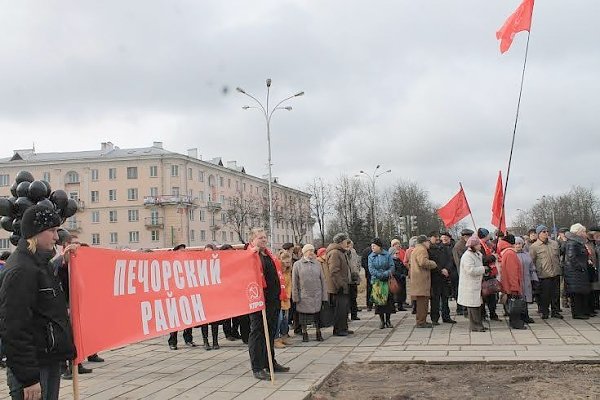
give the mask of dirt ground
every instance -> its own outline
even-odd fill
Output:
[[[313,400],[346,399],[361,400],[462,399],[600,399],[600,385],[598,381],[600,374],[600,364],[531,363],[495,364],[491,363],[447,364],[443,365],[429,364],[383,363],[344,364],[332,374],[312,397]]]

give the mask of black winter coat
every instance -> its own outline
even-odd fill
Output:
[[[565,282],[568,294],[588,294],[591,290],[591,285],[588,272],[588,254],[585,245],[584,239],[569,232],[566,232],[567,240],[565,247],[565,252],[564,275]]]
[[[27,241],[22,238],[15,251],[7,260],[6,271],[0,290],[0,332],[4,352],[7,358],[7,364],[19,382],[26,387],[39,382],[39,367],[54,362],[74,359],[75,349],[65,296],[50,263],[51,254],[31,253],[27,248]]]
[[[432,284],[441,284],[445,283],[450,279],[442,275],[441,270],[446,268],[448,272],[451,273],[453,269],[453,261],[451,253],[448,253],[444,245],[440,243],[436,244],[432,244],[428,252],[430,260],[434,261],[437,265],[437,267],[431,271],[431,278]]]

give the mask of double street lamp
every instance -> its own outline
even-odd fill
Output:
[[[271,79],[266,79],[266,85],[267,89],[265,106],[256,97],[239,87],[236,88],[237,91],[249,97],[256,102],[259,106],[250,106],[246,105],[242,107],[244,110],[253,109],[258,109],[264,116],[266,124],[268,153],[268,186],[269,208],[269,237],[270,245],[273,249],[274,243],[274,238],[273,240],[274,230],[273,199],[272,194],[272,168],[270,124],[273,113],[278,110],[283,110],[292,111],[292,106],[280,107],[283,103],[295,97],[304,96],[304,91],[300,92],[285,98],[277,103],[273,108],[269,108],[270,95]]]
[[[387,173],[391,173],[391,169],[378,173],[381,166],[378,163],[371,176],[362,170],[354,176],[359,177],[365,176],[369,179],[370,183],[371,181],[373,198],[372,199],[372,213],[374,225],[375,237],[378,237],[378,227],[376,213],[376,182],[378,178]]]

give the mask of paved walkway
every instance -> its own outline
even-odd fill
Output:
[[[443,324],[433,329],[414,329],[414,316],[407,312],[392,315],[393,329],[378,329],[379,318],[365,311],[360,313],[362,320],[350,323],[355,334],[345,338],[331,336],[331,328],[324,330],[325,341],[304,343],[297,336],[293,346],[277,351],[277,360],[292,368],[290,373],[276,375],[276,384],[258,381],[251,376],[247,348],[240,341],[230,342],[221,339],[221,350],[205,351],[202,347],[169,351],[165,338],[156,339],[101,354],[107,361],[103,364],[92,364],[94,373],[80,377],[82,399],[98,400],[103,399],[280,399],[292,400],[303,399],[310,395],[310,390],[319,383],[342,362],[389,361],[425,361],[446,362],[450,361],[545,360],[553,361],[586,360],[600,361],[600,317],[584,321],[571,319],[567,309],[564,320],[551,319],[544,321],[539,318],[534,310],[529,311],[536,321],[528,330],[520,331],[509,330],[505,321],[489,323],[490,331],[483,333],[469,333],[467,319],[458,316],[456,325]],[[5,374],[0,375],[0,399],[9,399]],[[72,398],[72,389],[69,381],[62,381],[61,398]],[[196,340],[201,341],[199,329],[195,331]],[[309,332],[312,341],[315,332]]]

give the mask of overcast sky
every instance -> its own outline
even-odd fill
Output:
[[[294,111],[277,111],[271,123],[274,173],[283,184],[300,188],[315,175],[334,180],[340,174],[373,169],[377,163],[393,172],[380,179],[380,190],[401,178],[418,181],[440,205],[454,195],[462,181],[479,225],[490,226],[492,197],[499,169],[506,170],[527,33],[518,34],[509,52],[501,56],[495,32],[521,1],[515,0],[266,1],[1,1],[0,6],[0,157],[11,156],[14,149],[35,147],[40,152],[100,149],[100,142],[110,141],[122,148],[150,146],[153,141],[163,141],[166,149],[183,153],[196,146],[204,159],[219,156],[246,166],[247,172],[260,176],[266,172],[266,133],[264,120],[256,110],[242,111],[248,99],[234,90],[237,85],[263,99],[265,95],[265,78],[272,78],[272,102],[302,90],[307,94],[289,102]],[[598,187],[600,72],[600,2],[588,0],[539,0],[535,7],[524,91],[507,203],[509,221],[516,209],[528,207],[539,196],[567,191],[572,184]]]

